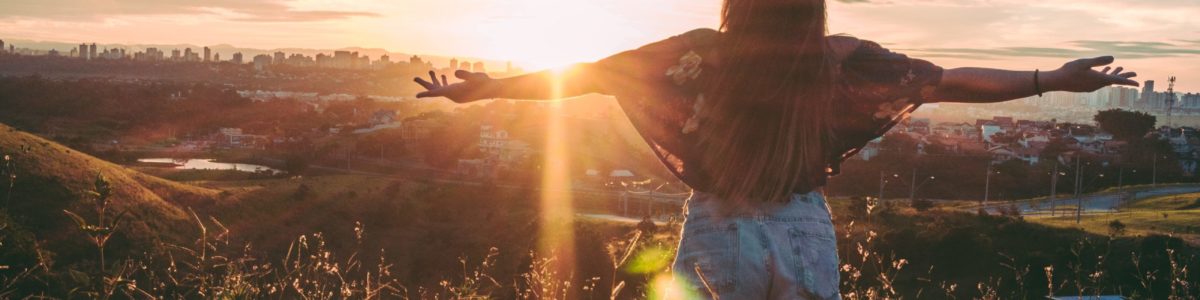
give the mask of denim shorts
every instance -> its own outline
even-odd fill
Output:
[[[704,299],[840,299],[838,262],[836,238],[829,209],[821,192],[816,191],[804,194],[796,194],[786,203],[758,203],[736,206],[722,205],[722,200],[711,194],[696,192],[687,201],[682,236],[673,267],[675,278],[692,295]]]

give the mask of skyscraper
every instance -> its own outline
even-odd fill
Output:
[[[3,40],[1,38],[0,41],[0,52],[4,52],[4,48],[5,44]]]
[[[89,59],[88,54],[88,45],[86,44],[80,44],[78,47],[78,57],[85,60]]]
[[[459,67],[459,62],[456,58],[452,58],[449,63],[451,69],[453,69],[457,70]]]
[[[282,64],[284,63],[286,59],[286,55],[283,51],[278,51],[274,53],[273,62],[275,64]]]
[[[203,56],[204,54],[203,61],[206,62],[210,62],[212,57],[211,54],[211,49],[208,47],[204,47],[203,50]]]
[[[92,43],[88,48],[88,59],[93,59],[97,58],[97,47],[95,43]]]
[[[482,73],[486,72],[485,68],[484,63],[480,62],[475,62],[472,66],[472,72]]]
[[[213,61],[218,62],[220,62],[220,55],[219,53],[215,53],[213,59]]]
[[[466,61],[462,61],[458,67],[459,70],[471,71],[471,63]]]
[[[180,50],[176,49],[174,49],[172,50],[171,59],[173,61],[178,61],[182,59],[181,53]]]
[[[232,59],[231,61],[236,64],[243,64],[243,54],[239,52],[237,52],[233,54]]]
[[[1148,80],[1144,82],[1143,87],[1142,94],[1139,101],[1140,105],[1141,106],[1149,108],[1154,106],[1153,101],[1155,93],[1155,80]]]

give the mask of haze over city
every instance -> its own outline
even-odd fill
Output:
[[[394,52],[487,58],[499,61],[511,60],[531,70],[593,60],[698,27],[717,28],[720,1],[665,0],[659,1],[605,0],[427,1],[141,1],[17,1],[0,2],[0,38],[51,41],[138,44],[193,44],[202,46],[224,44],[253,48],[303,48],[330,49],[346,47],[385,48]],[[1070,58],[1114,54],[1124,66],[1142,73],[1141,80],[1165,80],[1168,75],[1179,76],[1178,89],[1185,91],[1200,91],[1200,26],[1196,20],[1200,7],[1190,0],[1096,1],[1054,0],[1042,1],[924,0],[846,0],[830,2],[830,33],[844,33],[875,40],[890,48],[949,67],[974,65],[1013,68],[1053,68]]]

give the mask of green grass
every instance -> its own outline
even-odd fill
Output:
[[[1109,223],[1117,219],[1126,226],[1126,234],[1141,236],[1153,234],[1163,234],[1177,236],[1195,245],[1200,245],[1200,193],[1182,194],[1153,197],[1132,202],[1123,207],[1122,212],[1086,215],[1077,224],[1073,215],[1054,217],[1044,217],[1030,218],[1031,221],[1048,225],[1067,228],[1079,228],[1089,232],[1106,235],[1110,233]]]
[[[1085,215],[1081,218],[1081,222],[1077,224],[1074,215],[1051,217],[1042,217],[1026,218],[1032,222],[1063,228],[1077,228],[1094,234],[1105,235],[1110,234],[1109,224],[1114,220],[1118,220],[1127,226],[1125,235],[1134,236],[1148,236],[1154,234],[1170,235],[1179,237],[1194,245],[1200,245],[1200,210],[1173,211],[1157,211],[1133,210],[1131,211],[1108,214]],[[1167,218],[1162,215],[1166,212]]]
[[[1166,211],[1185,210],[1193,210],[1200,209],[1200,193],[1190,193],[1186,194],[1171,195],[1154,197],[1132,202],[1125,206],[1123,209],[1136,210]]]

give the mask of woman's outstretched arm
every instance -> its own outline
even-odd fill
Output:
[[[572,97],[601,91],[589,79],[592,75],[593,63],[584,63],[571,66],[560,71],[548,70],[505,78],[494,79],[483,73],[475,73],[462,70],[456,71],[454,76],[464,81],[453,84],[449,84],[445,75],[438,76],[431,70],[429,74],[430,80],[419,78],[413,79],[419,84],[423,86],[427,91],[416,94],[418,98],[431,97],[445,97],[459,103],[464,103],[484,99],[497,98],[531,100],[548,100]]]
[[[1040,92],[1062,91],[1075,92],[1091,92],[1110,85],[1138,86],[1138,82],[1130,79],[1138,75],[1133,72],[1124,72],[1122,66],[1115,69],[1106,66],[1101,72],[1092,68],[1110,65],[1115,59],[1110,56],[1071,61],[1057,70],[1045,71],[1039,73],[1035,84],[1035,71],[1016,71],[982,68],[958,68],[945,70],[941,82],[936,89],[930,102],[986,103],[1007,101],[1036,95]]]

